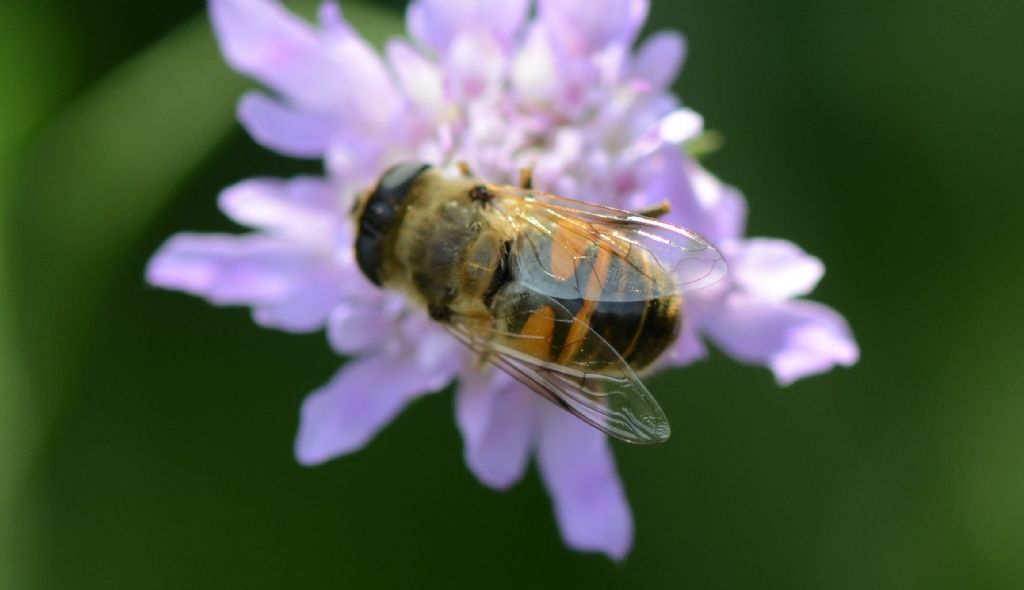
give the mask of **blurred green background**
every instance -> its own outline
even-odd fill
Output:
[[[364,452],[309,470],[296,465],[291,450],[300,400],[339,365],[320,336],[297,337],[258,329],[243,309],[219,310],[191,297],[148,288],[141,279],[146,258],[174,230],[233,230],[213,206],[218,189],[247,176],[316,171],[316,164],[287,160],[255,146],[232,120],[234,101],[249,86],[221,62],[200,2],[71,2],[5,0],[0,9],[0,588],[365,588],[369,587],[1024,588],[1024,332],[1018,235],[1024,215],[1020,176],[1024,151],[1024,4],[1016,1],[655,0],[649,29],[677,28],[688,35],[691,56],[676,89],[727,141],[706,165],[750,198],[752,235],[786,236],[825,260],[829,273],[813,296],[846,314],[863,349],[861,364],[779,390],[766,370],[740,366],[724,357],[652,380],[663,405],[674,422],[672,442],[657,448],[615,447],[638,527],[634,552],[623,565],[564,549],[536,474],[503,495],[483,488],[463,466],[449,392],[419,401]],[[345,1],[347,13],[375,43],[400,32],[402,1],[375,3]]]

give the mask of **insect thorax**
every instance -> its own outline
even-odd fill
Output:
[[[487,313],[486,298],[503,265],[504,248],[501,236],[491,226],[483,214],[484,204],[469,197],[475,183],[462,179],[446,178],[432,172],[421,176],[403,212],[403,219],[385,250],[390,253],[382,267],[384,285],[401,291],[424,304],[434,318],[443,321],[452,313],[468,316],[479,316]]]

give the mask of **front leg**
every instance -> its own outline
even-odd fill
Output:
[[[639,215],[656,219],[659,219],[670,212],[670,204],[668,200],[664,200],[652,206],[646,207],[635,212],[635,213]]]
[[[533,189],[533,166],[520,168],[519,177],[519,186],[524,189],[529,190]]]

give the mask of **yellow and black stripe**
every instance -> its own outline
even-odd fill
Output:
[[[553,298],[531,290],[528,286],[513,284],[495,299],[493,308],[498,319],[507,318],[503,330],[521,336],[505,343],[524,353],[544,361],[569,366],[584,367],[599,372],[614,361],[595,334],[599,335],[635,369],[641,369],[649,365],[675,341],[680,329],[680,297],[674,296],[626,301],[607,301],[614,298],[606,295],[625,289],[626,285],[647,284],[659,278],[648,257],[636,256],[627,261],[609,249],[598,248],[591,243],[581,244],[580,256],[571,256],[572,241],[559,239],[557,233],[549,243],[550,267],[566,281],[574,281],[582,297],[571,299]]]

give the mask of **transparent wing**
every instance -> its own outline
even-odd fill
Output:
[[[562,328],[576,327],[584,329],[589,353],[586,361],[569,360],[560,363],[541,359],[534,354],[544,337],[551,344],[550,336],[510,333],[498,330],[492,322],[454,316],[446,325],[459,340],[545,398],[609,435],[631,443],[646,444],[664,442],[670,435],[669,423],[659,405],[633,370],[609,344],[552,298],[549,302],[552,324],[562,324]],[[510,312],[507,324],[523,324],[538,310],[528,308]]]
[[[497,216],[497,223],[517,230],[512,244],[510,267],[515,278],[545,294],[564,299],[580,298],[607,301],[635,301],[679,294],[706,286],[718,281],[726,274],[726,265],[721,255],[713,245],[694,232],[665,222],[622,210],[506,186],[492,186],[496,198],[492,201],[491,214]]]

